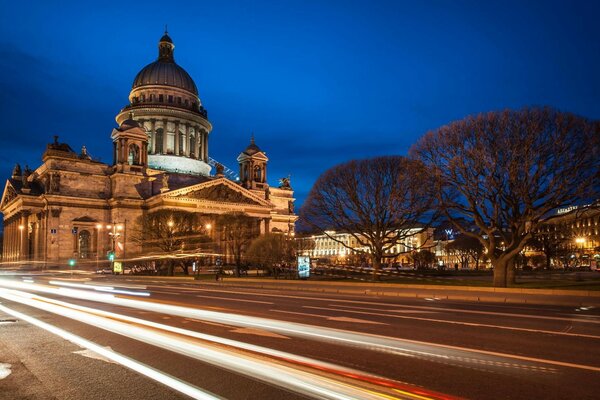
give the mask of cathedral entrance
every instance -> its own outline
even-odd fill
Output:
[[[90,253],[91,237],[90,232],[86,230],[82,230],[79,234],[78,242],[78,246],[79,258],[88,258],[90,257]]]

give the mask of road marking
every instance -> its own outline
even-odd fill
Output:
[[[74,351],[73,354],[77,354],[88,358],[99,360],[110,363],[117,364],[116,362],[101,355],[88,349],[82,349],[84,350]],[[110,346],[106,346],[105,348],[110,351],[112,351],[112,349]]]
[[[271,302],[253,300],[240,299],[223,297],[219,297],[200,295],[195,295],[194,297],[202,298],[206,298],[214,300],[221,300],[230,301],[245,302],[263,304],[275,305],[273,304],[275,303]]]
[[[230,332],[235,333],[254,335],[268,337],[282,339],[290,339],[289,337],[277,334],[277,333],[251,328],[235,328],[237,329],[230,330]]]
[[[390,325],[386,323],[383,323],[372,321],[343,317],[335,317],[327,316],[319,314],[312,314],[306,313],[296,312],[281,310],[271,309],[270,312],[276,312],[280,313],[300,315],[305,316],[309,316],[323,318],[333,321],[344,322],[348,322],[365,323],[369,324]]]
[[[208,400],[218,400],[218,397],[212,395],[212,394],[172,376],[161,372],[124,355],[105,348],[95,343],[85,339],[72,333],[27,315],[0,305],[0,309],[4,312],[54,334],[81,347],[83,347],[100,354],[116,362],[149,378],[195,399]]]
[[[248,295],[267,297],[276,297],[294,299],[300,299],[332,302],[358,304],[372,305],[413,309],[433,310],[439,312],[447,312],[464,313],[496,316],[504,316],[524,318],[566,321],[571,323],[576,322],[600,324],[600,320],[593,320],[581,319],[535,315],[529,315],[512,313],[485,311],[469,310],[445,307],[422,306],[414,305],[404,305],[392,303],[387,303],[363,301],[329,298],[323,298],[307,296],[281,295],[282,294],[244,292],[225,290],[207,289],[203,288],[196,291],[202,291]],[[191,291],[196,289],[187,289]]]
[[[360,319],[345,317],[327,317],[327,319],[333,321],[346,322],[359,323],[370,324],[385,325],[389,325],[387,324],[368,320]]]
[[[600,336],[554,331],[525,328],[513,327],[487,324],[475,323],[437,319],[400,315],[377,313],[363,311],[347,310],[346,308],[363,309],[377,311],[373,309],[357,307],[339,306],[344,308],[332,308],[308,306],[301,306],[304,308],[331,311],[344,312],[348,313],[372,315],[401,319],[419,320],[420,321],[470,326],[520,331],[536,333],[541,333],[565,336],[582,337],[594,339],[600,339]]]
[[[190,318],[184,318],[184,320],[191,322],[216,326],[229,328],[233,328],[235,326],[219,323],[202,320]]]
[[[12,372],[13,371],[11,369],[12,365],[7,363],[0,363],[0,380],[3,379],[4,379],[9,376]]]

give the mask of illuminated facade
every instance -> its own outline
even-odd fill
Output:
[[[367,247],[361,245],[355,237],[348,233],[329,231],[326,234],[309,236],[301,239],[310,244],[310,246],[302,246],[301,254],[312,258],[325,259],[334,263],[349,263],[357,260],[350,260],[360,253],[368,253],[369,251]],[[433,246],[433,229],[426,229],[416,228],[410,230],[407,237],[403,241],[398,243],[385,253],[398,255],[384,261],[386,262],[399,262],[406,265],[410,262],[409,255],[413,251]]]
[[[131,257],[141,253],[140,245],[132,240],[131,232],[139,218],[152,211],[163,209],[177,209],[200,213],[209,217],[229,212],[242,212],[256,219],[261,232],[293,232],[295,220],[293,191],[285,178],[279,187],[271,187],[266,180],[268,158],[253,140],[237,157],[242,177],[239,182],[228,179],[219,165],[210,176],[208,140],[212,128],[193,80],[173,59],[174,44],[166,32],[159,42],[159,59],[145,67],[135,77],[129,97],[130,103],[116,115],[118,127],[112,130],[113,163],[107,164],[92,159],[84,146],[78,153],[67,144],[59,142],[56,136],[42,155],[42,164],[34,170],[17,166],[5,185],[0,207],[4,217],[3,261],[35,261],[46,264],[65,265],[67,259],[75,258],[93,261],[99,257],[103,259],[112,245],[106,226],[116,221],[123,229],[116,244],[117,257]]]
[[[558,209],[554,215],[546,220],[538,230],[538,236],[542,239],[540,244],[554,247],[554,256],[550,263],[556,267],[573,267],[582,266],[596,268],[600,265],[600,203],[582,206],[574,206]],[[526,255],[541,254],[537,249],[527,249]]]

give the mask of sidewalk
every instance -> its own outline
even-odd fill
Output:
[[[393,284],[385,283],[326,282],[322,281],[270,279],[240,278],[226,277],[220,282],[205,280],[195,280],[191,277],[125,276],[125,279],[137,279],[145,281],[183,283],[203,285],[266,289],[275,290],[356,295],[379,297],[396,297],[421,298],[434,300],[438,299],[515,304],[534,304],[576,306],[600,306],[600,291],[574,290],[532,289],[458,286]]]

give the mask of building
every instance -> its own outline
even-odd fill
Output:
[[[350,233],[329,231],[324,234],[307,236],[298,239],[305,243],[299,245],[302,255],[321,260],[334,264],[360,264],[361,260],[371,262],[364,257],[364,253],[369,253],[369,249],[359,243],[356,237]],[[403,241],[398,243],[385,253],[389,255],[396,255],[383,261],[385,263],[400,263],[407,266],[410,262],[410,253],[424,249],[429,249],[434,245],[433,238],[433,229],[412,228],[408,233]]]
[[[588,267],[597,268],[600,263],[600,203],[566,207],[558,209],[542,223],[536,234],[536,242],[526,250],[525,254],[530,257],[537,254],[550,258],[548,265],[556,268],[571,267]]]
[[[215,164],[216,173],[211,175],[211,160],[209,156],[209,137],[212,127],[193,80],[185,70],[175,62],[173,41],[166,32],[158,44],[158,59],[144,67],[135,77],[129,96],[129,103],[116,116],[117,126],[109,135],[113,148],[113,163],[107,164],[92,159],[84,146],[79,153],[55,136],[42,155],[42,164],[33,170],[17,165],[5,185],[0,207],[4,224],[3,261],[26,261],[63,265],[70,258],[93,260],[105,257],[107,251],[114,245],[118,257],[132,257],[143,253],[139,243],[132,240],[130,233],[140,218],[154,211],[164,209],[180,209],[215,217],[226,212],[242,212],[256,219],[261,232],[293,232],[295,220],[293,191],[286,178],[278,188],[267,184],[267,156],[251,138],[250,144],[237,156],[241,181],[227,179],[220,164]],[[118,235],[109,236],[109,224],[118,226],[121,231]],[[111,240],[118,236],[116,246]]]

